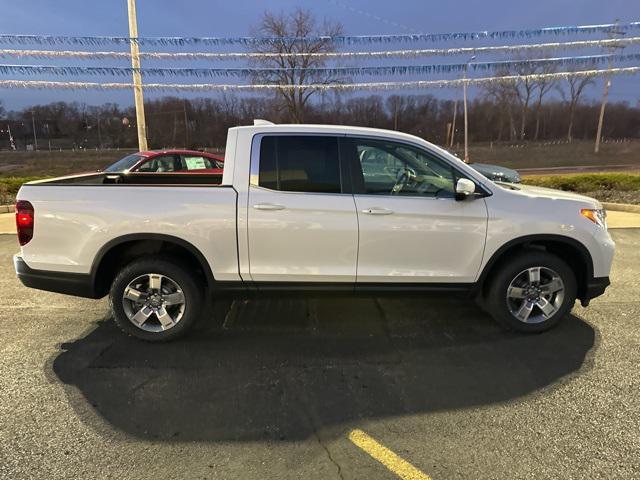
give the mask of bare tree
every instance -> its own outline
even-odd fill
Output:
[[[573,127],[576,108],[586,87],[594,83],[593,77],[579,76],[571,76],[567,78],[567,83],[569,88],[568,95],[568,99],[565,91],[560,89],[562,97],[569,103],[569,120],[567,130],[567,135],[566,137],[568,142],[572,142],[573,138]]]
[[[537,86],[537,80],[527,77],[541,72],[541,67],[525,62],[531,58],[527,56],[519,57],[517,55],[516,60],[520,60],[524,63],[515,69],[513,72],[522,77],[519,81],[511,85],[514,93],[514,97],[518,102],[520,109],[519,139],[524,140],[526,136],[526,125],[529,108],[534,92]]]
[[[524,78],[514,85],[515,96],[520,106],[520,121],[519,136],[520,140],[524,140],[526,132],[526,120],[532,95],[535,87],[535,81],[528,78]],[[521,73],[523,75],[527,74]]]
[[[284,88],[277,90],[276,96],[281,100],[290,120],[295,123],[302,123],[308,100],[318,90],[304,85],[336,83],[339,79],[327,74],[310,72],[305,69],[325,67],[326,63],[325,57],[310,55],[312,54],[332,52],[336,50],[332,37],[343,34],[343,26],[339,23],[332,23],[326,20],[319,26],[312,13],[306,10],[298,9],[289,14],[276,14],[265,12],[260,22],[254,29],[254,35],[274,38],[266,45],[258,45],[252,50],[256,53],[268,53],[277,55],[256,58],[252,63],[260,68],[282,69],[275,72],[257,72],[252,79],[254,83],[278,84],[287,87],[293,86],[298,88]]]
[[[542,106],[544,97],[553,89],[556,84],[556,80],[546,78],[542,78],[535,81],[535,89],[537,93],[535,108],[535,126],[534,139],[535,141],[539,140]],[[548,66],[543,68],[540,73],[545,74],[549,74],[555,72],[555,68],[552,66]]]
[[[503,126],[505,122],[505,117],[508,122],[509,136],[509,140],[515,140],[516,134],[515,122],[513,110],[516,99],[516,89],[513,84],[506,82],[493,82],[487,84],[484,88],[484,98],[496,106],[499,112],[499,127],[497,139],[498,141],[502,139]],[[499,70],[495,72],[495,76],[505,76],[509,74],[507,70]]]

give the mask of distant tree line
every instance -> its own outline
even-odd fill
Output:
[[[111,103],[92,107],[82,103],[55,102],[45,105],[38,105],[17,111],[6,111],[0,106],[0,149],[10,149],[9,128],[17,149],[34,148],[34,134],[40,151],[50,148],[129,148],[137,146],[134,109]],[[594,139],[600,104],[593,102],[552,99],[540,103],[534,95],[526,102],[515,94],[494,89],[487,89],[469,103],[469,129],[471,142],[507,142]],[[280,123],[292,122],[288,109],[282,107],[280,98],[224,95],[218,98],[185,99],[168,97],[146,102],[145,108],[147,117],[149,143],[152,148],[171,147],[224,147],[227,129],[234,126],[251,124],[256,117]],[[456,106],[456,130],[453,143],[462,142],[463,122],[462,101],[442,100],[430,94],[418,95],[371,95],[346,98],[332,95],[319,96],[316,101],[305,104],[304,115],[305,122],[364,126],[399,130],[419,136],[439,144],[451,144],[450,133]],[[624,103],[610,103],[607,108],[603,133],[604,138],[640,138],[640,108]]]

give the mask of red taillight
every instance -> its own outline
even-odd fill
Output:
[[[22,246],[28,243],[33,238],[34,218],[34,209],[32,204],[27,201],[18,201],[15,206],[16,222],[18,238],[20,245]]]

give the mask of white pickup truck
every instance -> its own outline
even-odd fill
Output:
[[[601,204],[591,198],[548,189],[494,183],[447,152],[419,138],[398,132],[345,126],[277,125],[258,120],[255,125],[229,129],[222,179],[184,175],[103,172],[28,183],[19,190],[16,213],[21,253],[13,259],[18,277],[28,287],[93,298],[109,295],[115,321],[125,332],[148,341],[168,340],[184,333],[199,315],[206,295],[333,291],[410,294],[426,291],[465,291],[504,326],[523,332],[539,332],[554,326],[571,310],[577,297],[584,307],[607,288],[614,250]]]

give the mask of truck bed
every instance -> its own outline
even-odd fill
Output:
[[[138,236],[151,234],[158,237],[176,238],[191,245],[207,259],[212,259],[211,269],[217,280],[240,281],[237,253],[237,217],[236,213],[237,193],[234,187],[201,183],[206,175],[176,176],[149,174],[116,175],[99,173],[60,178],[26,184],[20,190],[18,200],[30,201],[35,211],[33,240],[22,248],[22,257],[31,269],[73,273],[90,273],[95,260],[106,246]]]
[[[119,173],[95,172],[61,177],[32,182],[33,185],[110,185],[114,184],[123,185],[204,185],[213,186],[222,184],[222,175],[218,174],[202,173],[191,173],[161,172],[147,173],[143,172]]]

